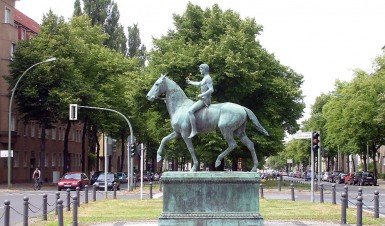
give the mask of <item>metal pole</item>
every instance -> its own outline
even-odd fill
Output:
[[[4,211],[4,226],[9,226],[10,224],[10,202],[9,200],[5,200],[4,203],[5,204]]]
[[[112,109],[96,107],[88,106],[80,106],[79,104],[78,108],[86,108],[91,109],[104,110],[114,112],[118,114],[123,117],[126,121],[129,127],[130,131],[130,144],[133,144],[134,142],[133,138],[134,140],[133,130],[131,124],[127,118],[121,113],[117,111]],[[128,150],[127,152],[127,161],[129,161],[131,160],[131,164],[128,162],[128,174],[131,175],[131,181],[129,177],[128,184],[129,190],[132,191],[133,172],[133,168],[132,164],[133,162],[129,152]],[[129,146],[128,149],[129,150]],[[130,166],[131,165],[131,168]]]
[[[97,185],[93,184],[93,200],[95,203],[96,199],[96,186]]]
[[[264,198],[263,187],[262,183],[261,185],[260,183],[260,187],[261,199],[263,199]]]
[[[150,199],[154,198],[153,197],[153,183],[152,182],[148,183],[150,184]]]
[[[346,224],[346,211],[347,195],[344,191],[341,195],[341,224]]]
[[[358,196],[357,199],[357,204],[356,202],[357,210],[357,221],[356,225],[358,226],[362,226],[362,204],[363,206],[362,199],[363,201],[362,196]]]
[[[376,190],[374,193],[374,216],[375,218],[379,218],[379,191]]]
[[[314,171],[315,173],[314,168],[314,154],[312,144],[313,144],[313,140],[311,139],[310,143],[311,159],[311,171],[313,175],[311,177],[311,202],[314,202],[314,174],[315,176]]]
[[[78,197],[75,195],[73,198],[73,221],[72,226],[78,226],[78,218],[77,220],[78,214],[78,206],[77,201],[78,203]]]
[[[336,184],[333,184],[332,187],[332,204],[336,204]]]
[[[87,205],[88,201],[88,185],[85,185],[85,202]]]
[[[45,220],[46,222],[47,218],[47,194],[43,194],[43,220]]]
[[[318,186],[321,182],[321,173],[322,169],[321,162],[321,147],[322,149],[321,140],[321,135],[320,131],[318,131],[319,137],[319,141],[318,156],[317,161],[318,159],[317,163],[318,161],[318,178],[317,176],[318,180],[317,181]],[[313,176],[317,175],[314,172],[313,171]]]
[[[323,186],[322,182],[320,185],[320,203],[324,203],[323,187]]]
[[[15,85],[12,89],[12,91],[9,103],[8,125],[8,154],[7,158],[8,170],[8,189],[12,188],[11,187],[11,127],[12,109],[12,105],[15,91],[20,81],[29,70],[38,65],[43,63],[50,62],[56,60],[55,56],[54,58],[51,58],[44,61],[39,62],[31,66],[26,70],[23,73],[18,79]]]
[[[27,197],[25,197],[23,198],[24,202],[23,217],[23,226],[28,226],[28,212],[29,206],[28,208],[29,202],[29,198]]]
[[[278,191],[281,191],[282,181],[282,175],[279,175],[278,186]]]
[[[80,187],[76,187],[76,196],[78,197],[78,201],[77,204],[78,202],[78,207],[80,207]]]
[[[56,192],[56,202],[55,215],[58,215],[58,201],[60,198],[60,192]]]
[[[140,159],[141,165],[140,163],[141,167],[141,201],[143,198],[143,177],[144,163],[143,148],[143,142],[141,145],[141,155]]]
[[[116,199],[117,198],[116,193],[117,189],[116,182],[114,182],[113,187],[113,199]]]
[[[348,207],[348,186],[345,185],[344,188],[346,196],[346,204],[345,205],[347,209]]]
[[[290,184],[291,188],[291,201],[295,201],[294,188],[294,184],[292,183]]]
[[[107,137],[104,133],[104,166],[105,178],[104,183],[105,181],[104,189],[105,195],[105,199],[107,199],[107,192],[108,188],[107,179],[108,164],[107,153]]]
[[[58,217],[58,226],[64,226],[63,219],[63,200],[59,199],[57,201]]]
[[[70,205],[71,207],[70,198],[70,189],[67,189],[67,211],[70,211],[71,210]]]

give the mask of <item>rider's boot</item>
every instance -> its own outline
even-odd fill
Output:
[[[187,138],[192,138],[198,133],[196,127],[196,123],[195,116],[192,114],[189,115],[189,117],[191,126],[192,130],[191,128],[191,133],[189,137]]]

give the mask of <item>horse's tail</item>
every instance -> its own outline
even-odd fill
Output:
[[[253,122],[257,129],[259,131],[267,136],[269,136],[268,132],[266,131],[260,123],[255,114],[249,109],[245,107],[244,106],[245,111],[246,111],[248,116],[252,122]]]

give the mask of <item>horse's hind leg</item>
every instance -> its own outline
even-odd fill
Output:
[[[179,136],[179,133],[178,133],[174,131],[175,132],[173,132],[162,139],[162,140],[157,152],[157,162],[161,161],[162,159],[161,155],[164,145],[170,141],[170,140],[174,139]]]
[[[185,138],[183,138],[190,153],[192,157],[193,161],[193,166],[190,171],[193,172],[195,172],[198,166],[198,161],[196,156],[195,153],[193,145],[191,139],[189,138],[183,137]]]
[[[221,132],[226,140],[228,144],[228,148],[218,156],[216,161],[215,163],[215,167],[217,167],[221,164],[221,160],[226,156],[234,149],[238,146],[237,145],[233,135],[233,130],[229,129],[231,128],[225,128],[227,127],[222,128],[220,127]]]
[[[255,150],[254,145],[254,144],[247,136],[245,132],[242,132],[239,137],[242,142],[249,150],[251,154],[253,161],[253,167],[251,171],[252,172],[256,172],[257,170],[258,165],[258,161]]]

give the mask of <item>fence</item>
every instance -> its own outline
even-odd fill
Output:
[[[84,189],[84,194],[80,193],[80,189],[78,186],[75,191],[75,195],[71,195],[71,190],[67,188],[65,197],[60,197],[60,192],[56,192],[56,197],[54,202],[49,203],[47,198],[48,194],[42,194],[42,206],[37,206],[31,203],[28,197],[23,197],[23,208],[22,212],[11,206],[11,202],[8,200],[4,200],[4,206],[0,206],[0,210],[3,209],[3,213],[0,217],[0,221],[4,219],[4,226],[10,226],[11,215],[11,211],[17,214],[22,216],[23,220],[22,222],[23,226],[28,226],[28,222],[37,218],[42,217],[42,220],[47,220],[50,213],[57,215],[58,221],[58,226],[64,226],[64,221],[63,217],[64,209],[67,211],[72,211],[72,226],[78,226],[78,208],[81,204],[81,198],[82,196],[85,204],[89,203],[89,187],[86,185]],[[97,201],[96,197],[97,192],[105,194],[101,191],[97,191],[96,185],[92,185],[92,201]],[[115,184],[113,187],[112,198],[115,199],[117,198],[117,188]],[[150,198],[154,197],[153,196],[153,185],[150,181]],[[30,216],[30,213],[37,214],[34,217]]]
[[[363,200],[362,188],[358,188],[357,196],[349,196],[349,189],[345,184],[343,192],[340,193],[336,191],[336,184],[332,184],[332,188],[328,191],[331,195],[332,204],[336,204],[337,196],[340,195],[341,207],[341,224],[346,224],[346,213],[347,213],[346,209],[349,208],[349,205],[354,206],[357,210],[357,224],[358,226],[362,225],[362,212],[364,208],[373,212],[373,218],[379,218],[380,211],[380,207],[385,209],[385,203],[380,203],[379,196],[379,191],[374,191],[373,198],[367,199],[367,203],[373,203],[373,207],[367,205]],[[295,194],[294,183],[296,182],[304,184],[304,181],[299,181],[291,180],[290,189],[291,197],[291,201],[295,201]],[[319,191],[320,203],[324,203],[325,191],[327,191],[324,187],[324,184],[320,183],[319,186]],[[282,183],[282,176],[278,180],[278,191],[281,191]],[[260,188],[260,197],[264,198],[263,186],[261,183]]]

